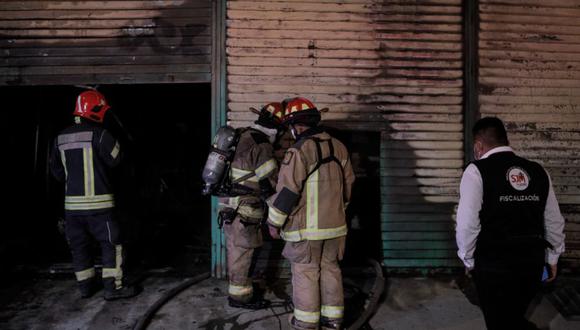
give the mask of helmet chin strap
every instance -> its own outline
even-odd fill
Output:
[[[297,139],[298,134],[294,126],[295,125],[290,124],[292,125],[289,125],[290,130],[292,135],[294,139]]]

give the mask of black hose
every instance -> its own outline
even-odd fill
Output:
[[[133,330],[145,330],[156,312],[166,303],[184,290],[210,277],[210,273],[208,272],[189,279],[178,285],[167,292],[151,306],[147,310],[144,315],[140,318],[133,328]],[[377,307],[378,302],[384,290],[384,279],[381,266],[375,259],[367,259],[373,266],[376,273],[376,278],[370,293],[369,294],[370,300],[364,311],[359,317],[348,329],[351,330],[355,330],[359,329],[366,324],[368,320],[374,313]]]
[[[167,292],[159,299],[155,303],[149,307],[145,313],[137,322],[133,328],[135,330],[142,330],[146,329],[156,312],[166,303],[178,294],[189,287],[198,283],[210,277],[210,273],[207,272],[194,277],[187,280],[178,285]]]
[[[355,330],[359,329],[365,325],[370,317],[373,315],[376,310],[379,300],[384,290],[384,279],[382,269],[380,264],[376,260],[368,258],[367,261],[372,264],[376,272],[376,276],[375,281],[371,290],[369,294],[370,300],[366,307],[364,311],[354,323],[348,327],[348,330]]]

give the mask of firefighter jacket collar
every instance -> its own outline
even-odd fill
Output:
[[[89,128],[93,128],[100,129],[105,127],[102,124],[91,121],[78,116],[74,116],[74,124],[71,126],[75,127],[74,126],[80,127],[78,126],[81,125]]]
[[[258,124],[255,124],[251,126],[251,128],[261,132],[266,135],[267,135],[270,142],[271,143],[273,144],[275,141],[277,135],[277,131],[278,130],[274,129],[267,128]]]
[[[304,139],[314,135],[319,134],[324,132],[324,130],[322,127],[316,126],[318,127],[312,127],[308,129],[302,133],[297,136],[296,139],[298,141],[302,139]]]

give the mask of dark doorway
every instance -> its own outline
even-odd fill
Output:
[[[344,143],[350,154],[351,161],[356,178],[352,191],[352,198],[347,211],[347,220],[349,231],[345,255],[344,264],[354,266],[366,262],[367,257],[378,261],[382,260],[381,213],[380,167],[379,163],[380,149],[380,132],[336,130],[329,129],[329,133]]]
[[[345,316],[344,323],[348,328],[363,313],[371,298],[371,291],[377,275],[367,259],[373,259],[381,263],[382,256],[381,207],[380,152],[380,132],[364,131],[336,130],[329,129],[329,133],[344,143],[348,150],[356,179],[352,189],[352,197],[347,210],[347,223],[349,231],[347,237],[345,255],[341,265],[343,276],[343,283],[345,302]]]
[[[201,180],[200,175],[210,141],[211,111],[211,90],[209,84],[164,84],[160,85],[103,85],[98,88],[106,97],[115,116],[108,114],[104,124],[120,141],[124,152],[123,164],[115,171],[115,181],[118,217],[122,227],[128,254],[128,266],[140,269],[170,267],[181,273],[197,272],[201,267],[209,269],[210,233],[210,200],[200,195]],[[59,131],[71,123],[76,97],[83,89],[71,86],[41,86],[37,87],[1,87],[3,103],[13,105],[11,111],[6,111],[2,130],[8,145],[6,153],[8,198],[7,203],[6,230],[0,239],[0,255],[8,266],[25,265],[41,270],[54,264],[70,262],[70,257],[64,236],[57,229],[58,220],[62,215],[62,186],[50,177],[47,165],[48,152],[51,142]]]

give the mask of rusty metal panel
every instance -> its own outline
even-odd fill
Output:
[[[550,174],[561,209],[566,220],[567,250],[562,259],[562,263],[566,268],[580,269],[580,185],[578,178],[580,171],[580,69],[578,59],[580,55],[580,1],[498,0],[480,0],[479,58],[480,62],[479,82],[480,88],[479,109],[482,116],[497,116],[505,121],[509,131],[510,142],[519,154],[542,163]]]
[[[320,107],[329,107],[330,111],[322,115],[326,125],[345,129],[381,132],[381,167],[383,264],[395,268],[438,268],[459,266],[453,234],[453,216],[463,158],[463,109],[462,0],[417,1],[413,0],[334,0],[288,1],[228,1],[227,24],[228,121],[235,126],[247,126],[256,118],[247,108],[300,95],[310,98]]]
[[[30,85],[164,83],[209,82],[211,77],[211,22],[212,12],[210,0],[182,0],[160,1],[150,0],[126,1],[19,1],[8,0],[0,2],[0,85]]]

